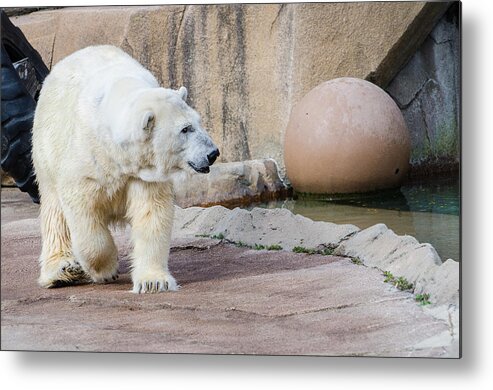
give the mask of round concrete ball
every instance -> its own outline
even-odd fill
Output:
[[[288,177],[297,192],[334,194],[340,193],[363,192],[398,186],[408,172],[410,152],[410,138],[403,116],[393,99],[379,87],[364,80],[352,78],[339,78],[322,83],[307,93],[299,103],[293,108],[285,134],[284,157]]]

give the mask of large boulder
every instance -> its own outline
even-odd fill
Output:
[[[397,187],[407,175],[410,151],[409,133],[399,108],[389,95],[373,84],[364,80],[352,78],[339,78],[322,83],[313,89],[293,108],[286,131],[285,142],[285,161],[288,177],[296,191],[312,193],[350,193]]]

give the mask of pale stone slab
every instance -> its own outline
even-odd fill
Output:
[[[336,246],[343,239],[359,230],[355,225],[341,225],[325,222],[316,222],[300,215],[295,215],[287,209],[269,209],[255,208],[251,211],[238,208],[230,210],[220,206],[203,209],[194,208],[188,209],[177,209],[176,215],[179,226],[183,226],[182,230],[175,230],[176,236],[198,235],[222,236],[228,240],[235,242],[240,242],[252,246],[256,244],[267,246],[274,245],[279,245],[285,250],[291,250],[296,246],[302,246],[306,248],[315,248],[320,247],[331,248]]]

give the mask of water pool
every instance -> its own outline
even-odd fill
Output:
[[[296,214],[300,214],[316,221],[326,221],[340,224],[345,223],[353,224],[363,229],[378,223],[384,223],[397,234],[414,236],[422,243],[428,242],[433,245],[444,262],[448,257],[460,262],[460,186],[458,178],[445,178],[445,179],[421,181],[407,184],[398,189],[362,194],[346,195],[337,197],[319,196],[301,196],[284,200],[253,204],[244,207],[250,209],[254,207],[275,208],[287,208]]]

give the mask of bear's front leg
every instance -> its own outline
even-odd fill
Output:
[[[127,217],[131,224],[133,245],[134,245],[132,271],[133,293],[151,293],[178,289],[177,282],[169,272],[168,265],[172,227],[174,215],[173,188],[171,183],[149,183],[138,180],[131,182],[128,187],[127,200]]]

